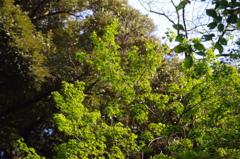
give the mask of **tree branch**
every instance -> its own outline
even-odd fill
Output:
[[[30,16],[31,20],[32,19],[34,18],[36,13],[39,9],[46,1],[47,0],[43,0],[35,9]]]
[[[183,20],[184,28],[186,39],[188,39],[188,35],[186,23],[185,16],[185,6],[183,9],[183,13],[182,17],[183,15]]]
[[[226,57],[231,56],[237,56],[235,57],[239,56],[240,56],[240,55],[230,54],[220,54],[215,56],[222,56]]]
[[[49,96],[50,96],[53,91],[57,91],[61,89],[60,85],[59,87],[56,88],[52,90],[49,90],[29,100],[21,104],[18,104],[0,113],[0,120],[3,120],[8,114],[13,113],[18,111],[29,107],[33,104],[40,101]]]
[[[56,15],[61,14],[67,14],[75,16],[77,15],[74,14],[70,12],[74,12],[72,11],[60,11],[56,12],[48,12],[45,14],[41,16],[34,18],[32,19],[36,21],[37,20],[38,20],[42,19],[48,16]]]
[[[152,13],[156,13],[155,14],[161,15],[168,19],[168,21],[172,23],[174,26],[176,23],[174,21],[169,18],[169,16],[168,16],[164,13],[156,12],[158,11],[153,11],[150,5],[148,4],[149,9],[147,9],[141,1],[142,0],[138,0],[141,5],[142,5],[144,9]]]

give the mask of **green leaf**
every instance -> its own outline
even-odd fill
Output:
[[[223,51],[223,48],[221,44],[217,43],[216,42],[216,47],[218,50],[221,55]]]
[[[186,68],[191,68],[193,64],[193,60],[192,56],[186,56],[184,62],[185,69]]]
[[[216,35],[212,34],[208,34],[210,35],[203,35],[203,39],[207,41],[212,40],[212,38]]]
[[[211,22],[213,23],[208,24],[208,26],[210,29],[214,29],[217,25],[217,23],[215,22]]]
[[[219,23],[222,19],[222,17],[220,16],[218,16],[214,18],[214,22]]]
[[[213,18],[217,17],[217,14],[215,10],[213,9],[207,9],[206,12],[207,15],[213,17]]]
[[[184,30],[184,27],[180,24],[177,24],[173,25],[173,29],[174,28],[177,30]]]
[[[224,25],[223,24],[219,24],[218,27],[218,31],[222,32],[224,29]]]
[[[219,43],[223,45],[227,45],[227,40],[225,38],[221,37],[219,39]]]
[[[227,7],[228,5],[228,1],[226,0],[221,0],[220,3],[221,6],[223,7]]]
[[[209,154],[208,153],[201,150],[200,151],[199,150],[197,154],[199,155],[199,156],[204,158],[209,157]]]
[[[229,12],[226,8],[222,13],[222,15],[226,16]]]
[[[198,50],[205,50],[205,48],[201,43],[197,43],[193,45],[195,46],[194,47]]]
[[[185,52],[188,53],[192,53],[193,51],[192,46],[191,45],[187,45]]]
[[[177,11],[185,7],[187,3],[190,3],[187,1],[181,1],[177,7],[176,8]]]
[[[237,23],[238,19],[237,15],[232,14],[232,15],[229,16],[227,20],[227,23]]]
[[[194,44],[202,42],[201,41],[201,40],[197,38],[193,38],[195,39],[192,39],[192,41]]]
[[[174,52],[179,53],[181,53],[185,51],[186,49],[186,48],[179,44],[180,45],[178,45],[173,48]]]
[[[179,34],[179,36],[178,34],[175,40],[175,41],[182,42],[184,38],[184,35],[183,34]]]
[[[240,19],[238,19],[237,23],[237,27],[240,27]]]
[[[152,149],[148,147],[144,147],[146,148],[143,148],[143,152],[152,152]]]
[[[215,3],[215,10],[220,6],[220,2],[218,1],[213,2]]]

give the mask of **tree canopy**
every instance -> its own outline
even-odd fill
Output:
[[[185,18],[190,1],[170,2],[176,14],[175,18],[168,15],[161,11],[156,12],[151,9],[153,3],[141,2],[149,7],[151,11],[166,17],[171,21],[176,32],[170,30],[165,34],[169,43],[163,43],[153,35],[155,27],[151,19],[129,6],[125,0],[94,0],[90,1],[80,0],[55,0],[51,1],[43,0],[2,0],[0,4],[0,50],[1,62],[0,69],[1,129],[0,158],[120,158],[185,158],[240,158],[239,140],[240,120],[240,87],[239,68],[233,64],[233,60],[238,60],[240,47],[230,48],[224,46],[230,43],[239,45],[237,38],[231,38],[239,28],[239,2],[233,1],[212,1],[212,5],[204,10],[205,17],[210,19],[205,26],[196,22],[196,27],[201,28],[202,35],[199,39],[199,34],[190,34],[196,30]],[[177,56],[173,56],[172,52],[185,54],[184,61]],[[230,62],[226,62],[227,57],[231,58]],[[195,58],[196,53],[202,58]]]

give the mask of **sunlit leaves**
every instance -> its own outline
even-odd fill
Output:
[[[120,96],[117,101],[109,101],[104,107],[102,112],[106,118],[101,119],[101,112],[98,110],[89,110],[86,106],[82,104],[85,96],[83,92],[84,84],[82,83],[81,87],[72,87],[74,84],[65,84],[63,90],[63,95],[60,93],[54,93],[54,98],[57,103],[61,111],[61,113],[55,115],[55,122],[57,123],[59,130],[75,139],[73,140],[69,140],[70,143],[65,143],[60,145],[56,148],[60,155],[73,154],[75,156],[79,156],[79,154],[86,157],[91,156],[99,156],[103,155],[103,150],[107,151],[107,157],[122,158],[129,153],[136,153],[143,144],[137,145],[135,140],[138,136],[130,132],[130,129],[128,128],[120,122],[113,122],[114,118],[118,119],[123,117],[125,115],[130,116],[139,123],[147,123],[149,114],[148,108],[149,106],[144,104],[144,100],[147,99],[158,102],[159,96],[150,93],[152,89],[149,80],[156,71],[156,69],[161,63],[161,54],[156,52],[158,45],[151,43],[146,43],[144,47],[146,51],[144,54],[140,55],[137,47],[134,47],[122,59],[118,51],[119,47],[115,42],[116,28],[117,22],[112,22],[104,29],[104,36],[100,37],[94,32],[92,36],[94,47],[91,57],[85,53],[78,53],[77,56],[80,62],[86,62],[94,68],[101,81],[103,81],[108,88]],[[72,153],[72,150],[64,148],[65,145],[72,144],[77,148]],[[111,120],[110,124],[104,121]],[[80,139],[82,142],[74,142]],[[124,110],[125,107],[126,110],[126,104],[128,111]],[[99,151],[96,147],[100,147]],[[137,91],[141,92],[139,95]],[[90,149],[93,151],[88,151]]]
[[[57,92],[54,93],[54,98],[57,104],[61,111],[59,114],[55,114],[54,118],[59,130],[63,132],[72,138],[66,143],[61,144],[56,147],[58,158],[69,158],[69,155],[78,158],[80,157],[87,158],[90,156],[102,156],[108,147],[109,151],[108,156],[121,156],[120,158],[124,156],[126,152],[129,152],[138,150],[138,147],[135,143],[135,139],[138,137],[134,134],[130,133],[128,129],[123,127],[121,123],[114,125],[109,126],[100,120],[101,116],[99,110],[89,111],[82,103],[84,98],[83,87],[83,83],[81,82],[75,85],[67,83],[64,83],[62,91],[63,91],[63,95]],[[117,114],[111,111],[113,110],[108,111],[109,116]],[[108,137],[111,139],[110,143],[106,143]],[[119,151],[112,151],[111,153],[111,149],[119,149]],[[116,105],[112,104],[112,107],[116,107]],[[112,146],[106,147],[107,144]]]
[[[81,62],[86,62],[94,69],[100,79],[113,93],[109,96],[102,94],[93,98],[103,97],[107,100],[101,103],[101,107],[91,110],[86,107],[83,103],[85,98],[84,89],[84,84],[75,88],[70,85],[66,85],[61,93],[55,93],[56,97],[57,105],[62,111],[54,116],[60,131],[64,132],[72,138],[68,143],[64,143],[56,147],[60,154],[66,158],[66,154],[73,154],[79,158],[79,154],[86,157],[93,156],[95,157],[106,156],[110,158],[125,158],[136,153],[140,154],[144,153],[149,154],[153,153],[155,146],[161,146],[164,151],[164,157],[169,154],[169,158],[173,157],[178,158],[202,158],[211,156],[219,157],[219,153],[215,153],[222,147],[228,155],[228,148],[232,143],[229,138],[235,136],[239,127],[235,125],[237,129],[233,128],[232,124],[237,123],[235,118],[228,114],[236,112],[236,106],[239,100],[237,93],[238,83],[238,75],[231,66],[224,67],[213,60],[214,56],[214,50],[205,48],[200,38],[194,38],[190,40],[184,39],[184,34],[177,36],[175,40],[181,42],[172,50],[178,53],[185,52],[185,57],[177,73],[178,78],[166,84],[165,90],[158,90],[163,78],[152,85],[151,81],[154,77],[161,78],[162,73],[158,73],[156,68],[161,67],[161,56],[156,51],[157,46],[148,42],[144,47],[145,53],[140,54],[138,48],[134,47],[125,55],[120,55],[118,51],[119,47],[114,42],[116,33],[114,29],[115,25],[111,24],[104,30],[105,34],[101,38],[95,34],[92,35],[94,48],[90,57],[84,53],[79,54]],[[198,51],[201,52],[205,51],[206,58],[200,59],[194,59],[193,54]],[[226,44],[226,39],[221,38],[215,46],[219,51],[223,51],[222,45]],[[212,39],[213,35],[206,35],[207,40]],[[234,142],[236,149],[240,149],[236,144],[237,142]],[[70,150],[70,146],[75,148]],[[225,152],[222,156],[226,156]]]
[[[17,147],[15,148],[13,153],[17,156],[22,154],[26,154],[26,157],[23,158],[28,159],[45,159],[45,157],[42,157],[37,154],[35,149],[31,147],[29,147],[20,139],[21,140],[17,140],[15,145],[13,145]]]
[[[166,131],[167,127],[165,124],[159,123],[153,123],[149,124],[149,130],[153,132],[155,134],[159,134],[159,136],[162,132]]]
[[[104,111],[104,113],[108,115],[110,118],[115,117],[119,117],[123,116],[124,112],[121,108],[120,105],[119,105],[116,103],[109,103],[109,105]]]

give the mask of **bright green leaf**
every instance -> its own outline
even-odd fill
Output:
[[[192,41],[194,44],[202,42],[200,41],[202,40],[198,38],[194,38],[193,40],[192,38]]]

